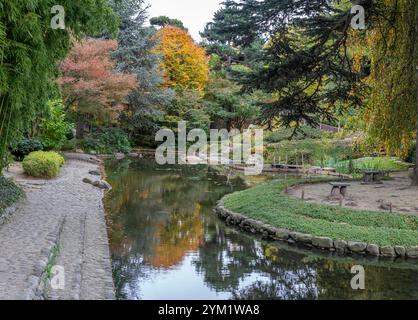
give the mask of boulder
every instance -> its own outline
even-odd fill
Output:
[[[333,248],[333,241],[331,238],[325,237],[314,237],[316,236],[312,237],[312,245],[319,248],[324,249],[329,249]]]
[[[117,160],[121,160],[125,158],[125,154],[121,153],[117,153],[116,152],[115,157]]]
[[[358,242],[350,241],[349,240],[348,245],[349,250],[355,253],[361,253],[365,251],[367,247],[367,243],[362,242]]]
[[[367,244],[366,252],[370,255],[375,256],[379,256],[380,254],[380,250],[379,246],[378,246],[374,244],[369,244],[368,246]]]
[[[347,249],[348,245],[348,243],[346,241],[342,240],[335,240],[334,243],[334,248],[338,251],[343,252]]]
[[[298,232],[291,232],[289,236],[297,242],[299,242],[305,244],[312,244],[312,235],[300,233]]]
[[[406,255],[406,248],[402,246],[395,246],[395,248],[394,248],[397,255],[401,257],[405,257]]]
[[[406,250],[406,256],[409,258],[418,259],[418,246],[414,246],[416,247],[407,247]]]
[[[389,246],[384,246],[380,248],[381,256],[386,257],[395,257],[396,255],[395,249],[393,247]]]

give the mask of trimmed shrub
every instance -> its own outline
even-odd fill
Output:
[[[63,157],[59,154],[55,152],[51,152],[35,151],[26,156],[22,163],[25,173],[31,176],[41,178],[52,178],[56,177],[59,173],[60,169],[65,162]]]
[[[116,128],[107,128],[100,132],[92,134],[85,139],[82,144],[82,149],[88,152],[95,151],[101,154],[112,154],[120,152],[122,153],[126,153],[130,152],[132,148],[129,139],[127,135],[123,130]]]
[[[25,138],[18,143],[16,147],[12,149],[12,154],[18,161],[22,161],[24,157],[31,153],[31,152],[38,151],[42,151],[44,147],[43,146],[43,145],[39,140],[35,139],[27,139]]]

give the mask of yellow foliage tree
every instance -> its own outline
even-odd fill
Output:
[[[165,71],[165,86],[174,89],[178,91],[189,90],[203,91],[209,79],[209,59],[204,49],[196,44],[188,33],[183,29],[172,26],[167,26],[156,32],[160,43],[157,51],[162,54],[163,58],[162,66]]]

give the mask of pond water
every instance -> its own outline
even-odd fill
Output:
[[[158,166],[151,160],[127,160],[107,163],[107,176],[114,189],[106,196],[106,205],[113,273],[118,299],[184,299],[188,300],[203,299],[418,299],[418,263],[400,262],[395,263],[373,260],[346,258],[305,250],[279,243],[266,242],[228,227],[212,212],[212,208],[223,195],[246,188],[244,177],[227,177],[205,166]],[[352,290],[350,283],[353,276],[350,271],[354,265],[361,265],[366,269],[365,290]]]

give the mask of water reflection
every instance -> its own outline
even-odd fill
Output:
[[[118,299],[380,299],[418,299],[418,265],[410,263],[389,263],[337,258],[299,250],[283,245],[264,242],[226,227],[212,212],[212,208],[217,200],[225,194],[246,187],[241,177],[227,178],[204,166],[174,167],[158,167],[153,162],[145,160],[132,162],[126,161],[107,164],[108,178],[114,188],[106,200],[114,277]],[[366,271],[366,291],[353,291],[350,286],[351,268],[354,264],[364,264]]]

